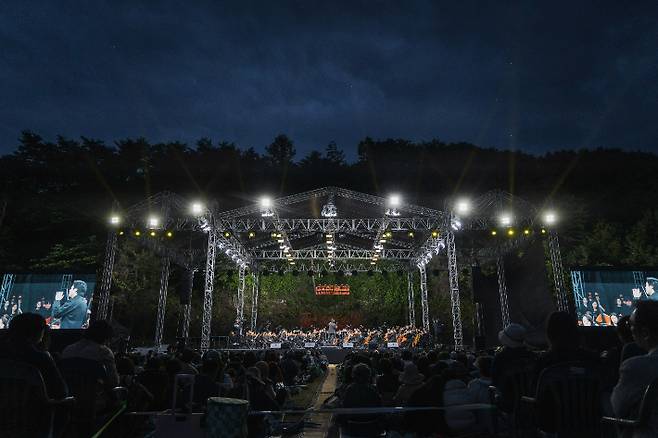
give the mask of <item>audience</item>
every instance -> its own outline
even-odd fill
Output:
[[[419,373],[417,365],[409,360],[405,365],[403,373],[399,376],[400,385],[397,392],[394,397],[394,400],[397,405],[404,405],[409,399],[414,391],[418,389],[423,383],[425,376]]]
[[[119,382],[119,377],[116,366],[114,355],[112,351],[106,344],[112,339],[113,331],[111,325],[106,321],[93,321],[86,330],[82,339],[66,347],[62,353],[62,358],[79,358],[86,359],[98,362],[104,366],[107,373],[107,380],[106,385],[112,387],[118,386]]]
[[[0,348],[0,359],[7,359],[25,363],[33,366],[39,370],[45,383],[48,396],[54,399],[60,399],[67,396],[67,388],[63,378],[50,354],[40,346],[47,328],[44,318],[37,314],[29,313],[23,313],[15,316],[10,322],[6,338]]]
[[[635,343],[649,353],[629,358],[622,362],[620,369],[620,378],[612,393],[611,402],[614,412],[618,416],[624,418],[631,418],[636,413],[644,392],[649,384],[658,377],[658,301],[637,301],[636,307],[630,317],[630,325]],[[643,430],[637,430],[634,436],[651,437],[658,436],[658,418],[655,413],[651,417],[648,427]]]

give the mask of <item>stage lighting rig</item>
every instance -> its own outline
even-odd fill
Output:
[[[147,221],[148,227],[151,229],[157,229],[160,225],[160,220],[158,217],[154,216],[150,216]]]
[[[121,222],[121,217],[117,215],[111,215],[109,219],[109,223],[114,226],[118,226]]]
[[[270,197],[264,196],[259,201],[261,209],[261,216],[264,217],[274,217],[273,203],[272,199]]]
[[[513,219],[512,215],[508,213],[502,213],[499,217],[499,222],[501,226],[506,227],[512,225]]]
[[[460,215],[464,216],[469,214],[471,210],[471,205],[469,200],[465,199],[461,199],[456,202],[455,207],[455,212]]]
[[[557,216],[555,212],[551,211],[548,211],[543,214],[542,222],[547,226],[551,226],[556,224],[557,222]]]
[[[200,202],[193,202],[190,207],[190,212],[195,216],[200,216],[204,214],[206,209],[204,205]]]
[[[397,194],[393,194],[388,197],[386,214],[387,216],[396,217],[400,216],[400,212],[399,212],[398,208],[401,204],[401,196]]]

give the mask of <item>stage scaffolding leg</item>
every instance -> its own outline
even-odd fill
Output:
[[[453,231],[448,227],[446,234],[446,243],[448,260],[448,264],[450,291],[451,304],[453,323],[455,350],[463,350],[463,337],[461,315],[458,277],[459,273],[457,265],[456,251]]]
[[[107,320],[110,297],[110,293],[114,263],[115,259],[117,243],[117,235],[115,231],[110,231],[108,234],[101,284],[96,315],[96,320]]]
[[[185,342],[187,346],[187,341],[189,337],[189,330],[191,309],[191,305],[190,303],[183,305],[183,318],[181,336],[185,341]]]
[[[422,315],[422,325],[424,330],[429,333],[430,328],[429,315],[428,295],[427,288],[426,267],[422,263],[417,267],[419,268],[420,280],[421,303]]]
[[[203,353],[208,350],[210,346],[211,325],[212,317],[213,292],[214,284],[215,263],[216,251],[216,231],[214,227],[208,232],[208,242],[206,266],[205,278],[203,311],[201,341],[201,349]]]
[[[497,276],[499,293],[501,310],[502,319],[502,323],[503,327],[507,327],[510,323],[509,312],[508,300],[508,296],[506,286],[505,273],[504,262],[504,258],[501,254],[500,256],[498,256],[496,261],[497,269]]]
[[[252,301],[251,318],[251,322],[250,327],[251,331],[255,331],[257,326],[258,307],[259,289],[259,275],[256,273],[252,273]]]
[[[238,287],[237,294],[236,313],[236,317],[239,327],[239,335],[242,335],[244,318],[244,304],[245,282],[245,267],[240,266],[239,270]]]
[[[557,299],[558,309],[562,311],[569,311],[568,301],[563,281],[563,269],[558,237],[557,231],[553,230],[549,230],[548,243],[551,260],[554,281]]]
[[[156,323],[155,340],[155,345],[158,349],[162,343],[164,327],[164,320],[166,311],[167,293],[170,269],[170,258],[165,256],[162,260],[161,279]]]
[[[410,326],[415,327],[415,305],[414,307],[415,302],[413,282],[413,271],[409,270],[407,275],[408,279],[408,321]]]

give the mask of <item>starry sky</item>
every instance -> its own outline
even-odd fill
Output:
[[[541,153],[558,149],[613,147],[634,150],[658,150],[658,3],[654,1],[503,1],[242,1],[64,1],[52,2],[6,0],[0,14],[0,154],[14,151],[21,130],[30,129],[53,141],[57,135],[98,138],[110,144],[117,139],[143,136],[152,141],[180,140],[192,144],[203,136],[261,150],[279,133],[286,133],[295,141],[297,159],[334,141],[354,160],[358,141],[365,137],[472,142],[481,146]]]

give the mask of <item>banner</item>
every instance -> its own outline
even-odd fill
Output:
[[[350,286],[345,284],[341,285],[329,284],[331,285],[316,285],[315,290],[315,295],[350,295]]]

